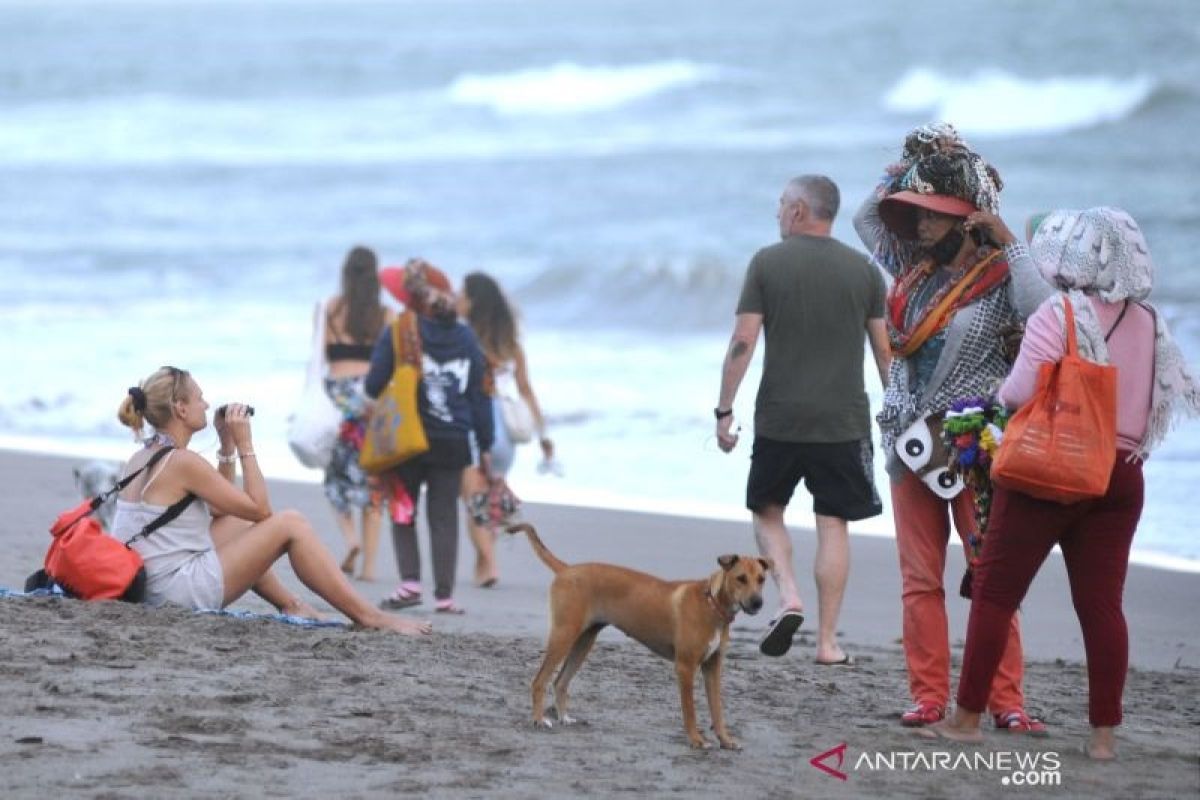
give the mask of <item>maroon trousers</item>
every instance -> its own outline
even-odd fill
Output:
[[[1117,726],[1122,720],[1121,702],[1128,664],[1128,633],[1122,607],[1123,591],[1132,539],[1143,507],[1143,479],[1141,462],[1127,463],[1128,452],[1118,452],[1107,493],[1103,497],[1067,506],[996,487],[982,555],[973,580],[973,596],[957,700],[962,709],[980,714],[985,709],[992,680],[1007,644],[1010,619],[1023,600],[1036,573],[1056,542],[1062,550],[1075,609],[1082,628],[1089,680],[1089,716],[1092,726]]]

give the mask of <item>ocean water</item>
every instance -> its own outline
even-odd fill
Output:
[[[1200,365],[1200,270],[1195,269],[1200,196],[1200,8],[1191,2],[961,2],[899,3],[793,4],[699,0],[684,6],[625,1],[430,0],[426,2],[35,2],[0,3],[0,352],[0,444],[59,452],[123,456],[131,444],[113,415],[126,387],[164,362],[190,368],[213,400],[245,399],[256,405],[256,447],[269,474],[317,480],[286,452],[285,421],[302,383],[314,300],[334,292],[343,253],[359,242],[374,247],[388,264],[419,253],[458,277],[475,268],[495,273],[521,307],[532,376],[561,452],[564,476],[539,476],[531,448],[520,454],[511,482],[527,498],[746,519],[743,499],[757,365],[747,377],[735,408],[747,430],[735,454],[721,455],[710,436],[720,368],[744,267],[755,250],[777,238],[774,205],[787,177],[812,170],[830,174],[842,188],[844,209],[834,234],[857,245],[848,217],[913,124],[949,119],[998,167],[1006,181],[1001,210],[1014,229],[1037,209],[1109,204],[1127,208],[1145,228],[1158,268],[1154,295],[1193,365]],[[1200,570],[1192,497],[1200,483],[1200,423],[1189,422],[1147,463],[1147,507],[1135,545],[1138,560]],[[853,529],[890,536],[891,513]],[[803,493],[788,516],[799,525],[812,521]],[[881,393],[867,369],[874,407]]]

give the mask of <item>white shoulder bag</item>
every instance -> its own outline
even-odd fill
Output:
[[[327,395],[324,386],[324,367],[325,309],[323,303],[318,302],[315,311],[313,344],[305,384],[296,409],[288,419],[288,443],[298,460],[307,467],[323,469],[328,466],[343,418],[342,414]]]
[[[501,415],[510,441],[516,444],[524,444],[533,440],[535,433],[535,424],[532,410],[519,391],[515,376],[515,371],[510,365],[507,369],[496,371],[495,376],[496,395],[501,405]]]

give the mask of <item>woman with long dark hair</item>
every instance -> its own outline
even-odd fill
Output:
[[[347,553],[341,565],[343,571],[352,575],[360,552],[363,557],[359,579],[370,581],[375,579],[375,558],[379,542],[383,494],[379,479],[366,473],[359,464],[365,424],[370,410],[370,400],[363,391],[363,380],[368,370],[375,341],[394,316],[380,301],[380,286],[377,255],[366,247],[355,247],[347,255],[341,271],[341,292],[325,304],[325,356],[328,367],[325,383],[326,392],[345,418],[325,472],[324,489],[347,547]],[[355,508],[361,513],[361,537],[355,529],[353,515]]]
[[[501,407],[503,393],[520,395],[531,412],[544,459],[549,463],[554,457],[554,444],[546,435],[545,419],[530,382],[525,354],[520,342],[515,312],[495,279],[483,272],[474,272],[466,275],[459,298],[459,312],[475,333],[485,354],[496,390],[492,405],[495,433],[491,462],[491,478],[503,479],[511,468],[515,454],[515,445],[507,431]],[[477,553],[475,573],[476,584],[486,588],[494,586],[498,578],[494,547],[495,532],[477,524],[469,516],[468,529]],[[463,499],[470,501],[471,488],[464,482]]]

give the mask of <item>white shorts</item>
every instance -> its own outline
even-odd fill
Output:
[[[223,572],[216,550],[208,550],[194,555],[173,571],[148,578],[146,602],[154,606],[171,603],[195,609],[222,609],[224,602]]]

